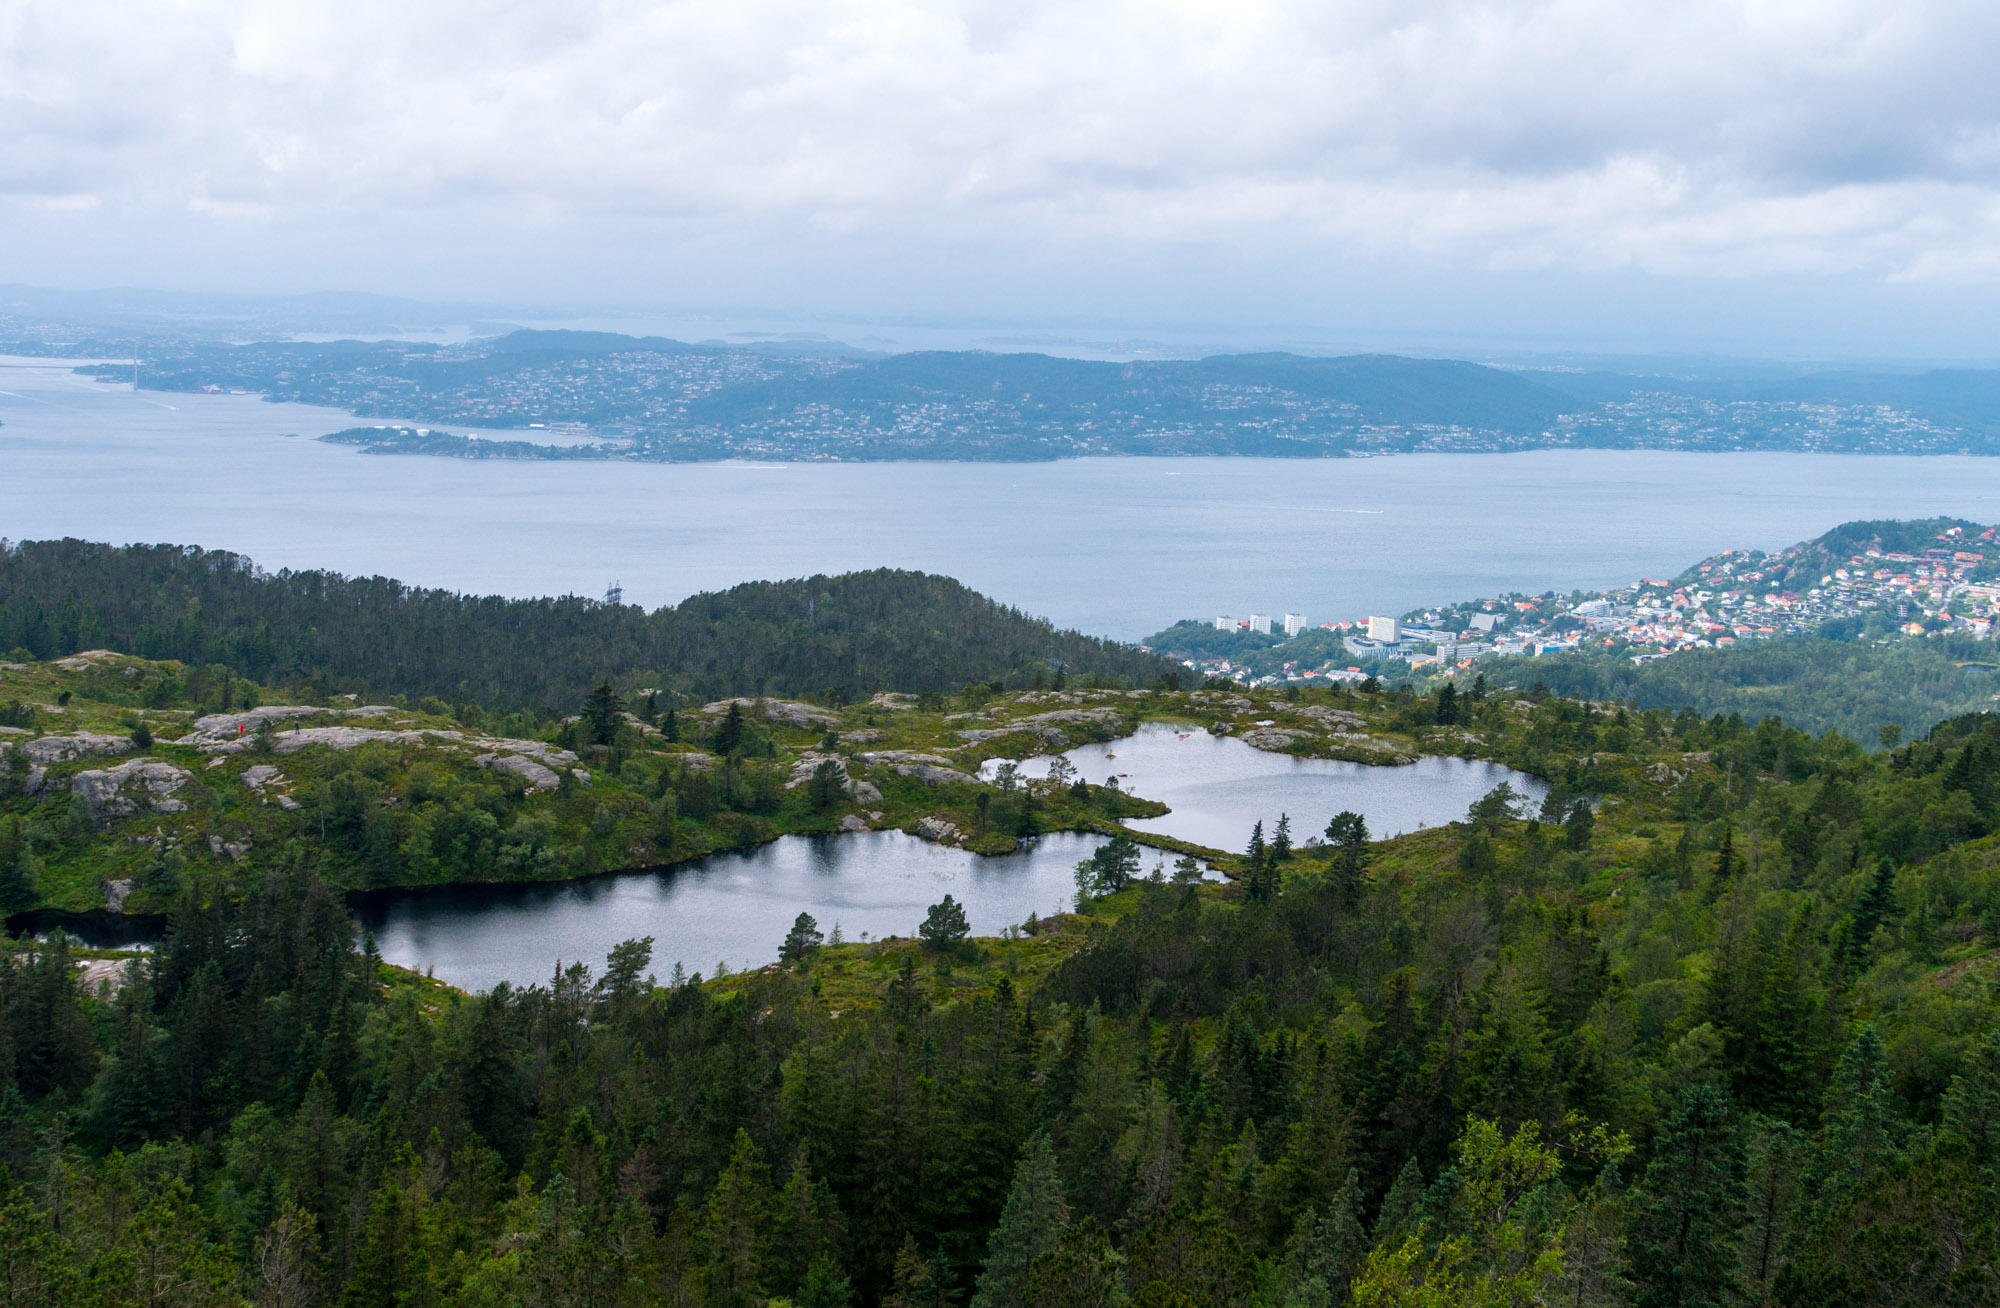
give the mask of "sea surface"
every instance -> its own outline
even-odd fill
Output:
[[[628,600],[654,606],[745,580],[894,565],[950,575],[1006,603],[1092,633],[1136,640],[1179,618],[1302,611],[1313,623],[1513,590],[1601,588],[1668,574],[1724,547],[1783,547],[1848,519],[1951,514],[1989,522],[2000,517],[2000,459],[1583,451],[1315,460],[1093,459],[1029,465],[945,463],[671,465],[617,462],[523,462],[370,455],[310,439],[358,423],[344,412],[237,396],[158,393],[92,380],[48,360],[0,359],[0,537],[189,543],[241,551],[269,568],[325,568],[478,592],[599,595],[617,581]]]

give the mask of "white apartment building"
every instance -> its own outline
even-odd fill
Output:
[[[1234,631],[1236,627],[1235,621],[1232,617],[1225,615],[1214,618],[1214,628],[1219,631]]]
[[[1272,618],[1268,615],[1252,614],[1249,620],[1249,625],[1251,630],[1260,634],[1270,634],[1272,629]]]
[[[1392,644],[1401,639],[1401,625],[1400,618],[1370,615],[1367,620],[1368,639],[1380,642]]]
[[[1283,631],[1287,638],[1295,637],[1307,626],[1305,615],[1296,613],[1286,613],[1283,617]]]

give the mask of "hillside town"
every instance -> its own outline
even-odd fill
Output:
[[[1846,637],[1872,635],[1881,640],[1919,639],[1948,632],[1989,639],[2000,616],[2000,527],[1976,531],[1953,526],[1921,551],[1867,548],[1836,558],[1817,540],[1773,554],[1741,549],[1724,550],[1669,580],[1646,578],[1610,591],[1503,595],[1391,616],[1375,615],[1310,624],[1302,613],[1215,618],[1217,631],[1285,637],[1281,641],[1231,656],[1187,657],[1183,665],[1204,675],[1252,685],[1341,682],[1411,672],[1454,675],[1490,658],[1532,657],[1592,649],[1623,654],[1637,664],[1693,650],[1730,648],[1740,643],[1835,631]],[[1337,648],[1324,639],[1297,642],[1298,636],[1321,634],[1337,637]],[[1294,642],[1308,646],[1299,658],[1284,658]]]

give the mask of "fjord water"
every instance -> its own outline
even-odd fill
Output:
[[[1259,750],[1233,737],[1215,737],[1202,730],[1147,723],[1134,736],[1071,750],[1064,755],[1087,781],[1101,783],[1114,774],[1124,791],[1168,804],[1172,812],[1157,818],[1129,820],[1130,827],[1231,851],[1245,847],[1254,822],[1262,821],[1269,836],[1281,815],[1289,815],[1295,844],[1320,832],[1335,813],[1346,809],[1362,813],[1372,837],[1379,839],[1447,823],[1463,817],[1469,805],[1504,782],[1537,804],[1547,795],[1547,785],[1529,775],[1486,761],[1432,756],[1401,767],[1370,766],[1333,760],[1309,759]],[[1046,775],[1049,758],[1029,760],[1022,769],[1034,778]]]
[[[929,906],[949,894],[963,905],[974,934],[997,934],[1030,918],[1065,911],[1073,900],[1073,866],[1104,842],[1102,837],[1060,833],[1043,836],[1009,857],[982,857],[891,831],[820,837],[788,836],[748,851],[714,855],[666,870],[610,875],[557,884],[467,886],[424,891],[378,892],[363,899],[358,915],[389,962],[435,975],[466,990],[547,982],[558,963],[581,961],[600,972],[609,949],[623,940],[653,936],[655,970],[663,979],[677,960],[690,972],[714,975],[719,961],[736,970],[771,963],[799,911],[810,912],[826,934],[838,923],[847,940],[914,935]]]
[[[481,461],[368,455],[308,439],[357,423],[344,412],[237,396],[157,393],[93,381],[48,360],[0,360],[0,536],[187,543],[238,550],[270,568],[324,568],[481,592],[599,594],[616,579],[629,600],[654,605],[746,580],[895,565],[953,576],[1002,601],[1085,631],[1134,640],[1181,617],[1297,611],[1316,621],[1514,590],[1597,588],[1669,574],[1723,547],[1779,548],[1850,519],[1954,514],[1989,521],[2000,514],[2000,460],[1978,458],[1574,451],[1349,459],[1091,459],[1042,464],[700,464]]]

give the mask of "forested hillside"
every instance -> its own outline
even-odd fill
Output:
[[[1484,666],[1496,681],[1524,691],[1538,683],[1561,695],[1633,702],[1641,708],[1692,709],[1704,715],[1737,714],[1752,720],[1771,715],[1814,733],[1837,730],[1854,739],[1873,742],[1885,724],[1908,737],[1943,718],[1992,706],[2000,687],[1993,643],[1964,636],[1882,644],[1817,637],[1793,637],[1711,650],[1696,650],[1636,665],[1622,653],[1577,652],[1529,660],[1497,660]]]
[[[543,985],[467,997],[381,965],[355,933],[307,840],[233,873],[183,881],[164,945],[83,985],[63,939],[0,948],[0,1286],[17,1304],[428,1305],[1172,1306],[1992,1304],[2000,1293],[2000,848],[2000,719],[1966,717],[1885,755],[1776,724],[1457,692],[1205,696],[1231,723],[1365,724],[1518,762],[1555,783],[1536,812],[1496,791],[1452,827],[1376,843],[1352,813],[1267,814],[1225,887],[1147,876],[1139,859],[1107,854],[1079,869],[1079,912],[1003,939],[969,940],[941,903],[920,940],[835,945],[802,920],[774,966],[720,980],[651,977],[648,941],[621,946],[600,975],[572,965]]]
[[[174,545],[115,546],[72,540],[16,543],[0,552],[0,654],[15,648],[41,659],[98,648],[197,665],[221,665],[261,683],[308,682],[343,692],[435,697],[492,708],[570,707],[604,675],[698,696],[834,691],[852,698],[885,688],[914,691],[954,689],[970,681],[1045,684],[1057,674],[1148,682],[1179,671],[1170,663],[1110,642],[1056,629],[940,576],[892,570],[745,584],[654,611],[577,597],[525,599],[472,595],[319,571],[267,573],[239,554]]]

